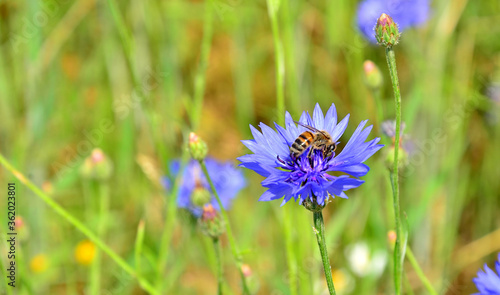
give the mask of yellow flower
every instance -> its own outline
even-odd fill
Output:
[[[46,255],[44,254],[38,254],[32,258],[30,262],[30,269],[35,273],[41,273],[45,271],[47,269],[48,265],[48,259]]]
[[[337,292],[345,293],[349,293],[353,289],[354,285],[353,279],[352,278],[346,270],[342,269],[337,269],[332,271],[332,276]]]
[[[75,258],[78,263],[83,265],[87,265],[91,264],[96,254],[96,249],[95,244],[88,240],[84,240],[79,242],[75,249]]]

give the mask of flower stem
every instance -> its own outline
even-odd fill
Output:
[[[203,24],[203,28],[204,30],[201,42],[201,55],[194,82],[194,104],[191,110],[190,116],[191,114],[192,129],[197,130],[200,121],[206,82],[206,76],[205,74],[208,67],[213,31],[213,5],[212,1],[205,1],[205,12]]]
[[[407,257],[410,263],[413,267],[417,275],[420,279],[426,288],[429,294],[433,295],[437,295],[438,294],[434,289],[432,285],[428,279],[425,275],[418,262],[414,256],[412,251],[411,251],[410,247],[407,247],[406,250]]]
[[[282,41],[280,37],[280,30],[278,17],[278,13],[281,0],[267,0],[267,6],[270,19],[275,51],[276,92],[276,119],[278,123],[283,126],[284,125],[285,103],[285,53]],[[295,295],[297,294],[297,280],[298,276],[296,258],[293,249],[292,225],[290,215],[291,215],[290,208],[285,207],[284,210],[283,222],[287,260],[289,278],[290,294]]]
[[[205,5],[205,13],[203,26],[204,30],[201,43],[201,48],[200,59],[194,81],[194,95],[193,104],[189,113],[191,125],[193,130],[197,129],[200,121],[206,82],[206,72],[208,65],[213,32],[213,11],[212,2],[208,1]],[[169,250],[168,250],[176,219],[177,209],[176,203],[178,190],[178,183],[185,165],[188,160],[188,154],[187,149],[183,149],[181,160],[181,168],[173,186],[167,206],[167,212],[165,218],[165,228],[162,234],[160,245],[158,262],[157,267],[157,273],[155,285],[161,292],[163,279],[163,273],[168,261]]]
[[[326,244],[325,234],[325,230],[323,216],[321,211],[314,211],[313,214],[314,227],[314,231],[316,235],[318,244],[321,254],[325,275],[330,295],[334,295],[336,294],[333,282],[331,267],[329,261]]]
[[[401,285],[403,256],[404,254],[402,250],[401,240],[403,236],[400,214],[399,187],[399,180],[398,167],[400,134],[401,118],[401,97],[397,72],[395,54],[392,46],[386,47],[386,57],[388,65],[393,88],[395,100],[396,114],[396,128],[394,154],[394,164],[392,174],[393,202],[395,218],[396,232],[397,236],[394,251],[394,279],[396,295],[401,294]]]
[[[220,241],[221,240],[217,237],[216,237],[211,240],[213,240],[214,248],[216,256],[217,268],[218,286],[218,290],[217,295],[222,295],[223,293],[222,289],[223,283],[223,274],[222,253],[222,249]]]
[[[108,184],[101,182],[98,184],[99,194],[99,219],[96,233],[99,238],[103,238],[105,232],[105,228],[107,220],[107,215],[110,197]],[[96,250],[96,254],[91,266],[90,294],[100,294],[101,284],[101,252],[100,250]]]
[[[284,120],[285,108],[284,86],[285,84],[285,65],[284,52],[283,45],[280,38],[279,26],[278,17],[278,12],[280,1],[278,0],[267,0],[268,13],[270,17],[274,43],[275,51],[275,60],[276,82],[276,91],[277,119],[279,124],[282,124]]]
[[[87,237],[93,242],[125,271],[130,275],[138,280],[140,287],[151,294],[159,294],[147,280],[138,275],[132,267],[128,263],[109,247],[95,234],[86,226],[47,195],[39,188],[36,186],[20,172],[12,166],[8,160],[0,153],[0,164],[4,166],[8,170],[23,184],[39,197],[45,204],[51,208],[64,219],[71,224]]]
[[[170,245],[170,243],[174,229],[177,213],[177,195],[179,188],[179,182],[189,158],[189,154],[186,147],[184,148],[181,157],[181,162],[179,172],[175,180],[170,194],[169,194],[167,203],[166,207],[165,224],[160,241],[160,245],[158,259],[156,267],[156,273],[155,286],[158,290],[158,292],[162,292],[162,288],[163,276],[168,260]]]
[[[138,226],[136,238],[134,245],[135,245],[134,250],[134,257],[136,273],[140,276],[142,272],[141,265],[141,259],[142,251],[144,240],[145,224],[145,220],[141,219]]]
[[[209,174],[204,160],[199,161],[201,167],[204,174],[217,201],[220,208],[220,211],[223,218],[229,243],[232,251],[233,256],[236,262],[241,278],[243,290],[243,294],[249,295],[250,294],[246,279],[242,271],[242,258],[239,250],[235,241],[229,221],[229,219],[218,194],[216,190],[212,180]]]

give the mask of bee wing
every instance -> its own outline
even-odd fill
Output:
[[[298,121],[293,121],[297,124],[312,131],[317,132],[321,132],[321,130],[319,130],[309,125],[302,123]]]

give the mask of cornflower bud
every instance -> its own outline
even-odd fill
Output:
[[[225,229],[223,220],[220,215],[210,203],[204,206],[201,218],[199,219],[199,223],[202,231],[204,234],[213,238],[218,237],[224,233]]]
[[[377,22],[375,29],[375,36],[379,45],[386,47],[391,47],[395,45],[399,42],[400,36],[398,26],[388,14],[382,13]]]
[[[400,145],[398,156],[398,165],[401,169],[407,166],[409,159],[407,151]],[[394,144],[390,146],[389,146],[387,150],[386,151],[386,158],[385,163],[388,168],[388,169],[392,170],[394,166],[394,151],[395,147]]]
[[[364,77],[364,81],[365,83],[370,89],[375,90],[380,88],[383,82],[383,78],[382,74],[380,70],[376,65],[376,64],[369,60],[367,60],[363,63]]]
[[[108,157],[104,154],[102,150],[97,148],[92,151],[90,156],[86,158],[81,168],[80,172],[84,178],[100,180],[105,180],[109,179],[112,173],[113,167],[111,162]]]
[[[203,207],[203,206],[211,201],[211,196],[209,191],[205,188],[201,186],[197,186],[193,191],[192,194],[191,199],[193,203],[196,207]]]
[[[208,152],[208,148],[206,143],[195,134],[195,133],[191,132],[189,135],[189,141],[188,145],[189,151],[193,159],[200,161],[204,160]]]

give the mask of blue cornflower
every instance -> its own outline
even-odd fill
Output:
[[[492,270],[485,264],[484,267],[484,271],[480,269],[477,274],[477,278],[472,279],[480,293],[475,293],[475,295],[500,295],[500,254],[499,252],[498,259],[495,263],[495,267],[497,274]]]
[[[297,126],[288,111],[285,117],[285,128],[275,123],[276,131],[263,123],[259,124],[262,133],[250,125],[254,139],[241,141],[254,153],[237,158],[241,161],[240,166],[253,170],[266,178],[261,184],[268,189],[260,198],[259,201],[268,201],[284,198],[282,205],[289,201],[292,197],[301,204],[305,201],[309,200],[323,206],[330,195],[348,198],[343,191],[360,186],[364,181],[356,178],[363,176],[369,171],[369,167],[363,163],[384,145],[377,144],[380,138],[365,142],[373,126],[363,128],[368,121],[362,121],[342,151],[337,155],[325,156],[321,150],[314,150],[311,154],[311,159],[308,158],[310,147],[296,159],[291,156],[290,147],[300,134],[308,129],[302,126]],[[302,115],[299,122],[329,133],[333,142],[337,142],[346,129],[349,115],[337,124],[336,106],[332,104],[325,116],[317,103],[312,118],[306,111]],[[355,178],[346,175],[336,176],[330,174],[330,172],[343,172],[351,175]]]
[[[377,43],[375,36],[374,29],[378,19],[382,13],[387,13],[398,25],[400,33],[408,27],[421,25],[426,22],[430,14],[430,5],[429,0],[365,0],[359,4],[357,15],[357,23],[358,27],[365,37],[371,42],[375,44]]]
[[[187,165],[181,178],[181,183],[179,189],[177,203],[179,208],[184,208],[188,210],[197,217],[201,216],[203,209],[203,204],[196,205],[193,201],[193,196],[197,190],[202,190],[210,194],[205,205],[211,204],[217,211],[221,211],[216,199],[211,192],[210,187],[197,160],[191,160]],[[246,181],[241,171],[229,162],[220,162],[208,156],[205,160],[207,169],[221,200],[224,209],[228,209],[232,201],[240,190],[246,186]],[[179,171],[180,162],[174,161],[171,167],[172,175],[176,175]]]

